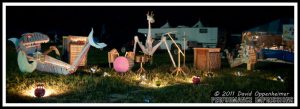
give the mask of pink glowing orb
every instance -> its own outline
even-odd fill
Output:
[[[126,72],[131,69],[132,66],[130,60],[125,57],[121,56],[119,57],[118,57],[114,60],[113,65],[115,71],[118,72],[122,73]]]

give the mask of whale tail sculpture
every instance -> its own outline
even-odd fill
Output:
[[[93,27],[90,33],[89,32],[88,40],[90,45],[94,47],[100,49],[98,48],[103,48],[107,46],[105,43],[95,43],[94,39],[93,38]]]

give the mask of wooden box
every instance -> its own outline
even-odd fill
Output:
[[[220,69],[221,65],[221,61],[220,48],[194,48],[194,65],[197,69],[204,70],[211,70]]]

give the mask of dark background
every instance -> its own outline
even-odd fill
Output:
[[[200,19],[204,26],[209,27],[218,27],[219,31],[226,32],[226,35],[234,33],[241,34],[241,32],[256,26],[281,18],[294,18],[294,6],[7,6],[6,11],[6,26],[7,38],[14,37],[20,37],[21,34],[28,32],[41,32],[47,34],[51,39],[56,33],[59,38],[66,35],[72,35],[87,36],[93,26],[94,30],[94,34],[95,38],[108,44],[109,46],[118,48],[129,42],[133,39],[133,36],[137,34],[137,28],[147,28],[147,24],[146,13],[153,10],[155,22],[152,27],[157,28],[162,26],[168,21],[171,26],[174,27],[181,25],[192,26]]]

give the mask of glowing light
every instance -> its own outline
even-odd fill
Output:
[[[176,77],[174,78],[176,82],[185,83],[193,83],[192,80],[193,82],[193,77],[179,78],[181,77]]]
[[[96,69],[92,68],[91,69],[92,73],[95,73]]]
[[[279,81],[284,82],[284,80],[279,76],[277,76],[277,80],[281,80]]]
[[[110,77],[112,75],[108,74],[110,73],[104,72],[103,76],[106,77]]]
[[[131,76],[131,80],[136,81],[140,87],[151,88],[162,88],[170,85],[168,81],[168,80],[159,79],[158,77],[152,78],[154,79],[149,78],[148,79],[146,74],[138,75],[140,74],[136,74]],[[190,80],[189,82],[191,83],[191,79],[188,80]]]
[[[142,85],[147,85],[147,82],[143,81],[138,84]]]
[[[155,81],[156,86],[159,87],[161,85],[161,81],[157,80],[158,81]]]
[[[241,75],[239,71],[238,70],[237,74],[239,77]]]
[[[70,89],[67,85],[61,86],[50,86],[44,85],[45,92],[43,96],[41,97],[46,97],[53,96],[61,94],[68,92],[69,89],[70,91]],[[31,85],[27,88],[23,89],[25,88],[22,88],[19,93],[23,96],[34,97],[35,99],[36,95],[35,97],[35,91],[37,88],[38,87],[34,84]],[[24,86],[20,86],[18,87],[22,87]],[[64,87],[66,88],[61,88]]]
[[[274,77],[276,76],[270,76],[272,77],[268,77],[265,79],[276,81],[284,82],[284,78],[283,80],[281,76]]]
[[[134,75],[130,77],[132,78],[131,79],[136,81],[140,80],[140,77],[138,75]]]
[[[235,76],[242,77],[240,76],[244,76],[248,75],[244,73],[239,71],[233,72],[233,75]]]
[[[150,88],[160,88],[164,87],[168,85],[167,82],[159,79],[153,79],[152,81],[148,81],[147,79],[142,76],[140,76],[140,82],[141,80],[140,84],[139,82],[140,86]]]
[[[284,80],[282,79],[279,81],[284,82]]]
[[[167,81],[162,80],[157,77],[155,77],[149,84],[148,82],[148,87],[156,88],[160,88],[164,87],[168,85]]]
[[[241,76],[241,72],[239,71],[235,72],[232,74],[235,76]]]
[[[144,74],[145,75],[141,75],[140,78],[141,81],[146,81],[147,79],[146,80],[146,75]]]
[[[35,94],[35,90],[37,89],[34,88],[32,88],[26,91],[25,92],[23,95],[32,97],[36,97]],[[45,94],[41,97],[47,97],[56,93],[55,92],[53,89],[46,88],[48,89],[45,89]]]
[[[211,78],[215,76],[214,72],[207,71],[207,73],[206,71],[204,75],[206,76],[204,77],[208,77]]]

